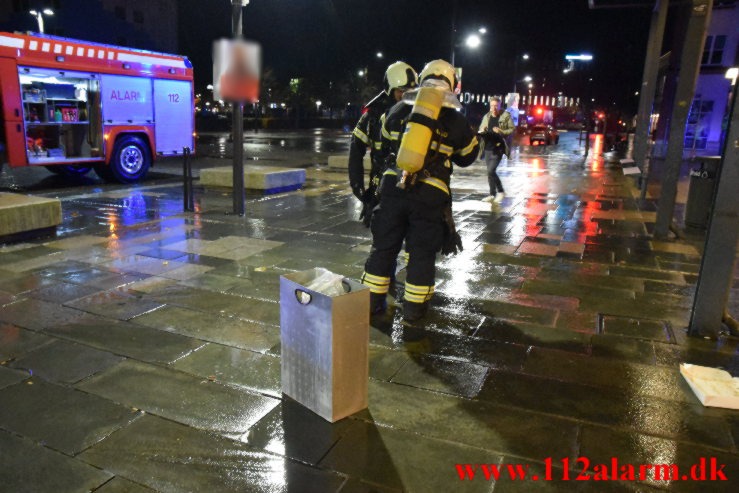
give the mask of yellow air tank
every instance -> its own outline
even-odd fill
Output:
[[[408,173],[416,173],[422,169],[433,135],[435,123],[439,115],[444,99],[444,91],[431,87],[422,87],[418,91],[401,143],[396,160],[397,166]]]

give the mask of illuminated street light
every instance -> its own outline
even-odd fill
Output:
[[[569,61],[592,61],[593,57],[591,54],[567,54],[566,56],[565,54],[565,59]]]
[[[35,17],[38,23],[39,32],[44,34],[44,28],[43,15],[51,16],[55,13],[50,9],[47,8],[42,11],[30,10],[30,14]]]
[[[376,55],[378,59],[382,59],[383,57],[383,53],[378,51]]]
[[[482,40],[480,35],[474,33],[468,35],[465,39],[463,44],[468,48],[472,49],[476,49],[482,44]],[[455,58],[457,43],[455,39],[452,44],[451,60],[450,61],[451,65],[456,67],[455,62]],[[483,27],[478,29],[478,34],[487,34],[487,29]],[[455,34],[453,31],[453,35]]]
[[[529,55],[525,53],[525,54],[522,55],[522,59],[524,60],[528,60],[529,59]]]
[[[528,82],[527,83],[532,81],[532,77],[527,75],[523,79],[524,82]]]
[[[481,40],[479,36],[475,34],[472,34],[467,37],[465,41],[465,45],[470,48],[475,49],[479,47],[481,43]]]
[[[735,85],[737,79],[739,75],[739,68],[737,67],[732,67],[727,70],[725,74],[725,78],[732,80],[732,85]]]

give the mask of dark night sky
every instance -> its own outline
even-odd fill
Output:
[[[600,103],[615,102],[636,106],[635,92],[640,84],[651,13],[650,8],[608,9],[589,10],[587,0],[458,0],[457,30],[459,38],[483,25],[488,31],[479,50],[472,52],[462,46],[456,50],[456,64],[463,67],[464,91],[492,93],[508,92],[513,87],[513,57],[526,51],[531,57],[527,67],[518,68],[519,77],[530,73],[540,85],[545,80],[550,91],[577,94],[585,69],[565,76],[561,73],[566,53],[590,52],[595,57],[590,67],[596,100]],[[404,59],[420,71],[424,63],[435,58],[449,59],[453,0],[253,0],[244,10],[244,36],[262,44],[264,68],[271,67],[279,77],[322,75],[339,76],[366,66],[379,81],[386,65],[395,60]],[[180,0],[181,52],[192,58],[200,87],[210,82],[212,39],[231,36],[231,9],[229,0]],[[374,55],[379,50],[385,54],[384,61],[378,61]]]

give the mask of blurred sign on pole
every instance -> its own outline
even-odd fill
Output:
[[[213,94],[214,100],[221,100],[237,102],[256,103],[259,97],[261,58],[260,46],[256,43],[241,40],[224,39],[213,42]]]
[[[454,89],[454,93],[458,95],[461,93],[462,85],[462,68],[460,67],[455,67],[456,77],[456,86]]]

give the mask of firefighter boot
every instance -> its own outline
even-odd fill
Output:
[[[383,313],[386,311],[387,307],[386,295],[382,294],[370,293],[370,314],[373,315]]]
[[[403,306],[403,319],[409,322],[413,322],[419,320],[425,316],[427,312],[428,308],[428,302],[420,303],[414,303],[404,299]]]

